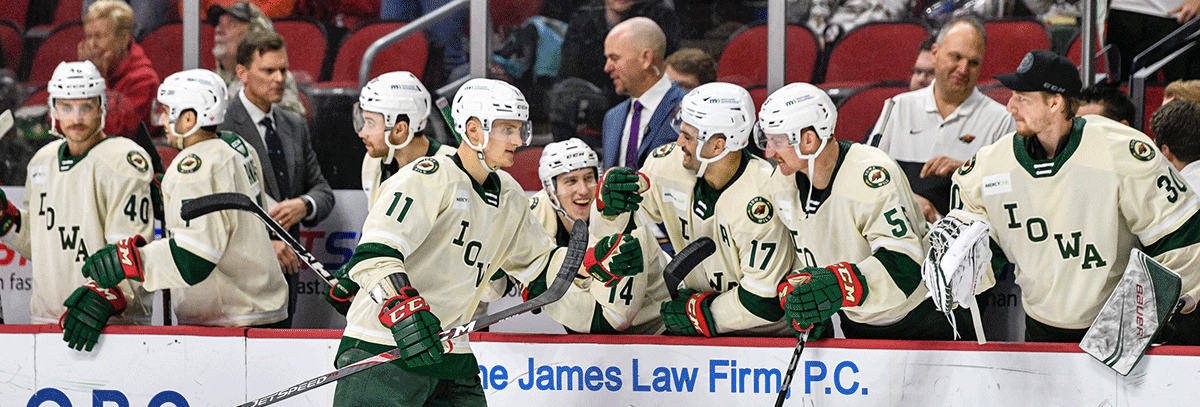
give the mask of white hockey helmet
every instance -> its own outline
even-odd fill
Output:
[[[482,150],[487,146],[494,120],[513,120],[523,122],[518,134],[524,144],[529,144],[532,134],[532,126],[529,120],[529,106],[522,92],[517,88],[503,81],[483,78],[476,78],[468,81],[461,86],[455,96],[451,114],[456,129],[462,136],[462,142],[477,151],[481,163],[491,171],[496,170],[485,163]],[[470,118],[479,119],[484,136],[483,142],[479,145],[474,145],[466,135],[467,124]]]
[[[724,135],[727,147],[717,156],[710,158],[704,158],[697,153],[696,157],[702,164],[696,176],[702,176],[707,165],[721,159],[730,152],[742,150],[748,143],[755,125],[754,103],[749,93],[743,87],[728,83],[714,82],[699,86],[685,95],[679,103],[678,112],[672,123],[677,133],[682,133],[681,124],[686,123],[695,128],[698,145],[697,150],[715,135]]]
[[[552,206],[561,213],[562,209],[557,200],[557,187],[555,177],[583,168],[592,168],[598,173],[600,164],[596,152],[577,137],[559,142],[550,143],[544,147],[539,163],[538,174],[544,189],[548,192]]]
[[[173,74],[164,79],[158,90],[154,110],[156,122],[164,112],[168,118],[167,123],[157,122],[167,128],[179,143],[202,127],[219,125],[223,122],[228,103],[227,88],[221,77],[212,71],[201,69],[192,69]],[[183,134],[176,133],[173,125],[185,110],[195,110],[198,124]]]
[[[799,82],[787,85],[773,92],[764,102],[760,110],[756,135],[758,146],[766,151],[768,147],[768,139],[781,145],[795,145],[799,143],[801,135],[804,129],[811,127],[822,140],[833,139],[837,118],[837,109],[827,93],[811,84]],[[773,138],[767,136],[779,136]]]
[[[354,107],[353,119],[355,132],[361,132],[365,124],[364,111],[381,114],[384,118],[384,141],[389,150],[384,162],[391,162],[397,150],[404,148],[410,143],[415,133],[423,131],[427,124],[431,108],[431,96],[427,89],[412,73],[405,71],[397,71],[383,74],[373,79],[360,90],[359,100]],[[390,133],[402,114],[407,118],[409,129],[408,138],[399,144],[392,144]]]
[[[88,99],[96,97],[100,98],[100,109],[101,121],[97,132],[101,131],[105,126],[104,116],[106,116],[106,81],[93,63],[87,60],[76,62],[61,62],[55,69],[50,80],[47,84],[48,97],[47,102],[51,112],[51,131],[56,132],[56,122],[54,112],[56,99]]]

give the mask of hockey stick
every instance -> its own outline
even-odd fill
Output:
[[[777,407],[782,407],[790,388],[790,384],[794,376],[796,368],[807,341],[809,333],[808,331],[803,331],[800,336],[793,352],[792,357],[783,380],[774,406]]]
[[[14,125],[14,119],[11,110],[6,110],[2,113],[0,113],[0,139],[3,139],[5,136]]]
[[[702,237],[694,241],[678,252],[676,256],[667,264],[663,271],[663,277],[671,298],[674,299],[678,297],[678,287],[684,278],[701,262],[715,252],[715,244],[711,238],[707,237]]]
[[[326,282],[332,286],[337,284],[338,279],[325,269],[323,264],[310,253],[261,207],[248,196],[240,193],[216,193],[193,199],[184,203],[181,208],[181,218],[186,221],[217,211],[230,209],[250,212],[256,216],[263,222],[284,242],[314,271]]]
[[[554,280],[545,292],[530,300],[493,314],[484,316],[442,332],[441,339],[444,342],[494,324],[515,316],[541,307],[558,300],[565,294],[583,261],[587,247],[588,234],[586,224],[581,220],[576,220],[573,226],[564,261]],[[255,407],[269,405],[371,368],[400,358],[400,350],[397,348],[381,354],[371,357],[329,373],[301,383],[283,390],[243,404],[237,407]]]

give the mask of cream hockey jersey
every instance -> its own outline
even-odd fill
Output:
[[[1077,329],[1089,327],[1124,272],[1132,248],[1139,248],[1182,276],[1183,294],[1200,295],[1200,217],[1196,217],[1200,199],[1145,135],[1131,128],[1099,116],[1091,115],[1075,119],[1064,148],[1052,160],[1032,158],[1029,147],[1037,139],[1010,134],[985,148],[954,173],[951,206],[985,218],[993,225],[991,235],[1009,261],[1017,264],[1016,281],[1022,292],[1022,304],[1029,317],[1058,328]]]
[[[792,270],[795,256],[790,233],[775,215],[774,207],[762,191],[774,169],[769,163],[741,150],[741,164],[736,173],[723,190],[715,190],[697,179],[695,172],[683,167],[684,154],[673,142],[656,148],[641,169],[650,180],[650,189],[644,193],[639,211],[652,222],[664,224],[671,245],[677,252],[699,237],[709,237],[717,244],[716,252],[699,265],[684,281],[689,288],[720,293],[710,306],[717,333],[778,334],[787,332],[776,295],[776,287],[788,271]],[[626,213],[610,219],[597,215],[593,217],[593,235],[602,236],[623,231],[632,214]]]
[[[257,155],[240,137],[230,132],[220,132],[219,137],[198,142],[181,151],[167,169],[162,186],[169,238],[151,243],[142,248],[146,288],[151,290],[171,288],[174,311],[181,324],[234,327],[270,324],[287,318],[287,286],[266,229],[261,220],[249,212],[232,210],[214,212],[185,222],[179,217],[182,204],[191,199],[219,192],[237,192],[253,197],[261,206],[265,200],[261,179],[262,174]]]
[[[347,267],[351,278],[367,293],[389,275],[404,272],[445,329],[469,322],[480,299],[493,291],[489,279],[501,270],[525,285],[544,272],[552,277],[559,271],[566,249],[559,250],[533,217],[524,191],[512,176],[503,171],[492,172],[482,184],[475,182],[462,166],[458,155],[421,158],[409,164],[381,184],[379,198],[373,205],[364,224],[362,237]],[[356,295],[348,312],[345,337],[387,346],[396,346],[391,331],[377,319],[381,308],[369,295]],[[466,335],[453,339],[450,353],[463,354],[471,353]]]
[[[391,176],[395,172],[387,170],[382,158],[374,158],[365,153],[361,169],[362,187],[368,199],[368,208],[372,205],[378,197],[379,187],[382,182]],[[426,137],[429,142],[429,147],[425,153],[424,156],[445,155],[453,155],[457,151],[454,147],[443,144],[431,138]],[[403,166],[392,167],[398,169]]]
[[[643,256],[643,273],[623,278],[617,283],[609,287],[585,274],[585,278],[576,279],[563,298],[542,308],[553,318],[573,332],[594,333],[658,334],[664,329],[659,311],[661,302],[669,300],[669,295],[663,280],[662,272],[669,259],[660,247],[650,228],[638,227],[631,234],[639,240]],[[530,199],[530,209],[547,234],[553,237],[560,246],[565,246],[569,231],[562,225],[558,214],[549,201],[547,190],[541,190]],[[604,236],[590,236],[592,244]],[[639,227],[647,223],[642,219],[638,219]]]
[[[107,245],[137,234],[151,241],[154,234],[150,184],[153,174],[145,151],[129,139],[109,136],[99,142],[81,156],[69,157],[66,140],[57,140],[41,148],[29,162],[24,203],[26,209],[21,211],[21,225],[13,228],[0,240],[23,256],[32,260],[33,287],[30,301],[31,323],[57,323],[65,310],[63,303],[71,293],[87,282],[81,271],[88,256]],[[114,318],[113,323],[150,324],[153,297],[136,282],[122,282],[119,286],[126,296],[127,308],[122,315]]]
[[[926,232],[926,226],[906,178],[894,160],[877,148],[842,141],[838,142],[839,154],[829,186],[823,190],[815,190],[808,205],[802,203],[808,195],[808,177],[800,172],[788,177],[777,171],[773,174],[768,188],[781,220],[792,231],[798,260],[797,267],[823,267],[840,262],[854,263],[862,273],[870,293],[858,307],[843,308],[847,317],[856,322],[874,325],[888,325],[901,319],[925,299],[928,291],[921,282],[920,264],[927,252],[921,241]],[[817,209],[805,217],[805,206]]]

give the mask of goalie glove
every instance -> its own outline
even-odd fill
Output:
[[[115,244],[105,246],[86,259],[82,272],[85,277],[92,278],[100,288],[112,288],[126,278],[140,282],[144,280],[144,270],[139,247],[144,246],[147,241],[140,235],[136,235],[119,241]]]
[[[641,247],[638,239],[630,235],[624,234],[615,234],[600,239],[596,244],[587,250],[583,265],[589,274],[606,285],[604,287],[612,287],[619,283],[621,278],[636,275],[642,272],[644,267]]]
[[[4,192],[0,189],[0,236],[4,236],[15,225],[19,227],[21,221],[19,210],[9,201],[8,201]]]
[[[97,342],[102,329],[106,326],[109,318],[124,311],[126,307],[126,302],[122,291],[118,288],[105,289],[97,286],[95,282],[90,281],[83,286],[76,289],[64,303],[67,309],[60,319],[60,326],[63,330],[63,340],[68,343],[68,347],[80,351],[92,351]]]
[[[700,293],[690,289],[684,289],[679,291],[679,298],[661,303],[660,311],[664,324],[669,332],[675,335],[688,336],[704,335],[711,338],[716,332],[716,327],[710,310],[711,304],[716,298],[717,292],[706,292]]]
[[[791,273],[777,289],[786,318],[796,330],[802,332],[821,324],[842,308],[860,305],[869,293],[864,278],[855,265],[843,262],[822,268],[810,267]],[[813,332],[819,336],[820,332]]]
[[[936,308],[944,314],[952,326],[956,326],[956,319],[952,311],[956,304],[973,309],[975,292],[989,268],[992,255],[989,245],[989,234],[990,224],[965,212],[955,210],[937,222],[928,234],[930,248],[921,268],[922,279]]]
[[[604,172],[597,184],[596,201],[597,208],[602,215],[610,217],[636,210],[643,199],[640,194],[649,189],[649,180],[645,175],[626,167],[615,167]]]
[[[380,322],[390,329],[397,345],[401,352],[402,362],[410,368],[432,365],[441,361],[445,350],[440,340],[441,322],[431,311],[428,305],[414,287],[401,287],[398,294],[386,300],[379,315]]]

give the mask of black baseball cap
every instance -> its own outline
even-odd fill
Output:
[[[251,8],[250,2],[239,2],[228,6],[222,6],[218,4],[211,5],[206,12],[206,22],[214,26],[218,24],[220,16],[228,13],[234,17],[244,22],[250,22],[257,14],[261,15],[261,11],[256,13]]]
[[[1082,84],[1077,67],[1068,59],[1058,54],[1048,50],[1033,50],[1026,54],[1015,72],[992,76],[1010,90],[1024,92],[1042,91],[1060,94],[1070,97],[1078,97],[1082,88]]]

